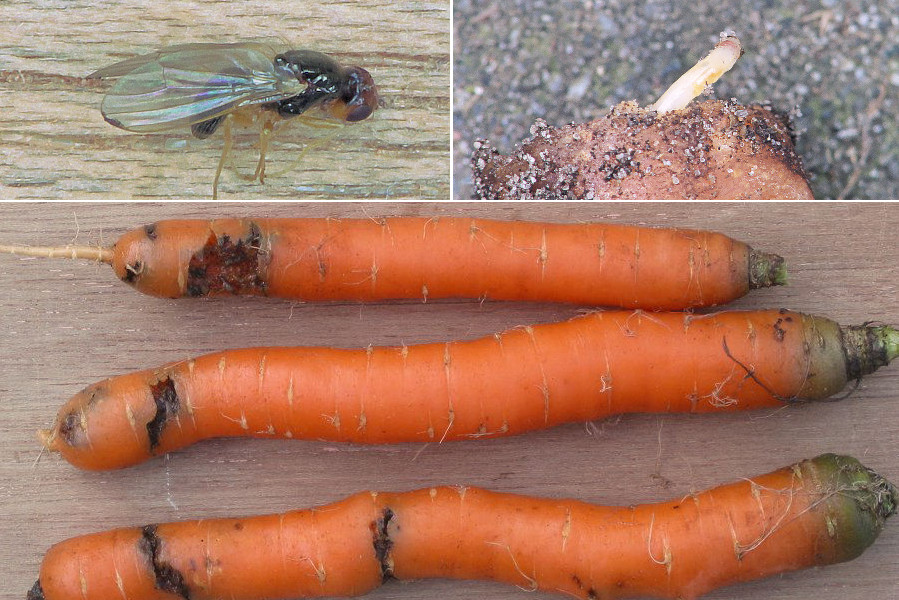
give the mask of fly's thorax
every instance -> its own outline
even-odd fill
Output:
[[[356,122],[368,118],[381,103],[372,77],[365,69],[356,66],[344,67],[331,57],[319,52],[308,50],[292,50],[275,56],[274,62],[275,68],[293,73],[297,80],[306,84],[306,88],[295,97],[280,101],[278,108],[279,113],[286,117],[298,115],[312,107],[318,105],[331,117],[344,122]]]
[[[299,94],[306,88],[306,82],[296,76],[297,74],[290,64],[280,61],[276,58],[273,62],[273,69],[277,77],[277,81],[276,85],[278,97],[282,98],[285,96]]]
[[[320,52],[309,50],[292,50],[275,56],[274,63],[276,69],[282,69],[293,74],[296,79],[302,83],[311,86],[336,94],[343,79],[343,69],[337,61],[331,57]]]

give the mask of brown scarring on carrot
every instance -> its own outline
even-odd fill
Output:
[[[28,600],[105,600],[122,597],[132,600],[283,598],[362,595],[391,578],[403,580],[428,578],[485,579],[587,599],[645,597],[691,600],[720,587],[790,571],[854,559],[872,544],[899,502],[896,487],[852,458],[827,454],[769,473],[663,503],[609,508],[571,500],[534,498],[465,487],[439,487],[403,493],[364,492],[328,506],[278,515],[172,523],[97,533],[60,542],[48,551]]]
[[[756,251],[743,243],[717,233],[680,229],[659,229],[603,224],[560,224],[453,218],[389,218],[381,219],[244,219],[163,221],[125,233],[111,248],[66,247],[50,248],[0,246],[0,251],[37,256],[93,259],[109,263],[120,278],[143,293],[168,298],[232,295],[259,295],[315,301],[464,298],[563,302],[602,306],[672,310],[721,304],[745,295],[751,289],[784,283],[786,275],[782,257]]]
[[[323,347],[232,349],[108,379],[83,389],[61,408],[52,429],[41,434],[47,447],[82,469],[107,469],[128,466],[207,438],[229,436],[347,441],[359,443],[435,442],[505,436],[577,421],[589,421],[627,412],[699,412],[749,410],[832,397],[852,381],[888,363],[899,354],[899,331],[887,326],[842,327],[829,319],[784,310],[723,312],[706,315],[620,311],[596,312],[564,322],[518,328],[474,341],[357,349]]]

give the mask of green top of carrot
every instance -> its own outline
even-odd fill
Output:
[[[761,252],[750,247],[749,258],[749,274],[750,278],[749,285],[750,289],[754,289],[779,285],[785,285],[787,282],[787,271],[784,258],[776,254]]]
[[[858,556],[871,545],[880,532],[887,518],[896,513],[899,506],[899,490],[890,482],[852,457],[829,454],[824,454],[808,462],[816,471],[814,475],[821,483],[822,488],[833,494],[833,500],[830,504],[828,522],[833,524],[832,534],[843,539],[838,545],[843,555],[837,560],[850,560]]]
[[[899,355],[899,330],[889,326],[881,326],[873,328],[879,331],[879,335],[885,348],[888,363]]]
[[[843,327],[842,331],[847,360],[847,374],[850,379],[857,379],[887,365],[899,355],[899,330],[891,326],[885,325],[860,325]]]

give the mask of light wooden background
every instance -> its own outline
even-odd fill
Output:
[[[0,256],[0,321],[3,327],[0,369],[0,598],[21,600],[36,577],[44,550],[64,538],[105,528],[193,518],[268,513],[326,503],[364,489],[403,490],[439,484],[471,484],[504,491],[622,504],[665,500],[830,451],[852,454],[894,481],[899,480],[899,364],[869,377],[848,400],[748,414],[708,415],[633,415],[594,424],[575,424],[512,438],[426,445],[360,446],[303,441],[219,440],[206,442],[130,469],[105,473],[80,472],[55,456],[40,456],[35,430],[49,425],[60,403],[84,386],[105,377],[223,348],[253,345],[335,345],[351,347],[473,338],[518,325],[563,320],[585,307],[486,302],[315,305],[254,298],[171,301],[142,296],[117,280],[105,265]],[[570,222],[602,219],[623,223],[711,228],[784,255],[790,263],[790,286],[757,291],[734,304],[734,308],[784,307],[822,314],[848,324],[874,320],[899,323],[897,299],[899,206],[875,204],[518,204],[108,205],[0,205],[0,241],[18,243],[110,243],[124,230],[167,217],[457,215]],[[713,600],[852,600],[894,597],[899,585],[899,517],[866,554],[854,562],[732,587],[709,595]],[[548,599],[558,597],[494,584],[438,580],[390,583],[368,596],[373,599]]]
[[[269,176],[264,186],[246,183],[226,170],[219,188],[220,199],[286,198],[291,199],[388,199],[403,198],[448,199],[450,166],[449,65],[449,2],[445,0],[343,0],[322,2],[282,0],[219,1],[211,0],[182,0],[148,3],[135,0],[71,1],[10,0],[0,4],[0,150],[0,198],[75,199],[178,198],[210,199],[214,172],[222,146],[221,132],[206,140],[193,140],[188,129],[158,134],[133,134],[104,123],[99,108],[106,85],[82,77],[108,64],[169,45],[197,42],[228,42],[278,36],[296,47],[316,49],[333,55],[343,63],[361,65],[372,73],[385,104],[368,120],[343,128],[336,138],[308,153],[300,164],[282,176]],[[276,136],[269,154],[269,175],[290,166],[312,131],[292,122]],[[250,173],[255,165],[257,132],[247,129],[238,136],[235,157],[241,173]]]

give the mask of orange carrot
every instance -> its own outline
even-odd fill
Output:
[[[154,600],[254,599],[361,595],[392,579],[448,578],[494,580],[533,590],[542,589],[591,600],[638,596],[690,600],[719,587],[794,570],[850,560],[860,555],[876,538],[899,501],[899,493],[889,482],[850,457],[823,455],[774,472],[663,503],[626,507],[606,507],[570,500],[532,498],[463,487],[441,487],[402,493],[364,492],[329,506],[278,515],[173,523],[110,531],[69,539],[50,548],[27,600]]]
[[[755,409],[829,397],[843,389],[847,382],[877,369],[899,354],[899,331],[885,326],[842,327],[827,319],[785,311],[725,312],[709,315],[612,311],[594,313],[562,323],[523,327],[474,341],[360,349],[315,348],[254,348],[225,351],[108,379],[85,388],[62,407],[51,430],[42,433],[45,444],[82,469],[121,468],[209,437],[244,436],[314,439],[375,443],[443,441],[510,435],[573,421],[586,421],[629,412],[698,412]]]
[[[460,218],[389,218],[376,220],[272,219],[197,221],[164,221],[126,233],[110,248],[63,247],[42,249],[0,245],[0,251],[51,257],[88,258],[110,263],[119,277],[144,293],[162,297],[209,296],[243,294],[314,300],[434,299],[455,297],[562,302],[668,310],[722,304],[745,295],[750,289],[783,283],[786,277],[782,257],[758,252],[721,234],[688,230],[658,229],[599,224],[559,224],[491,221]]]

